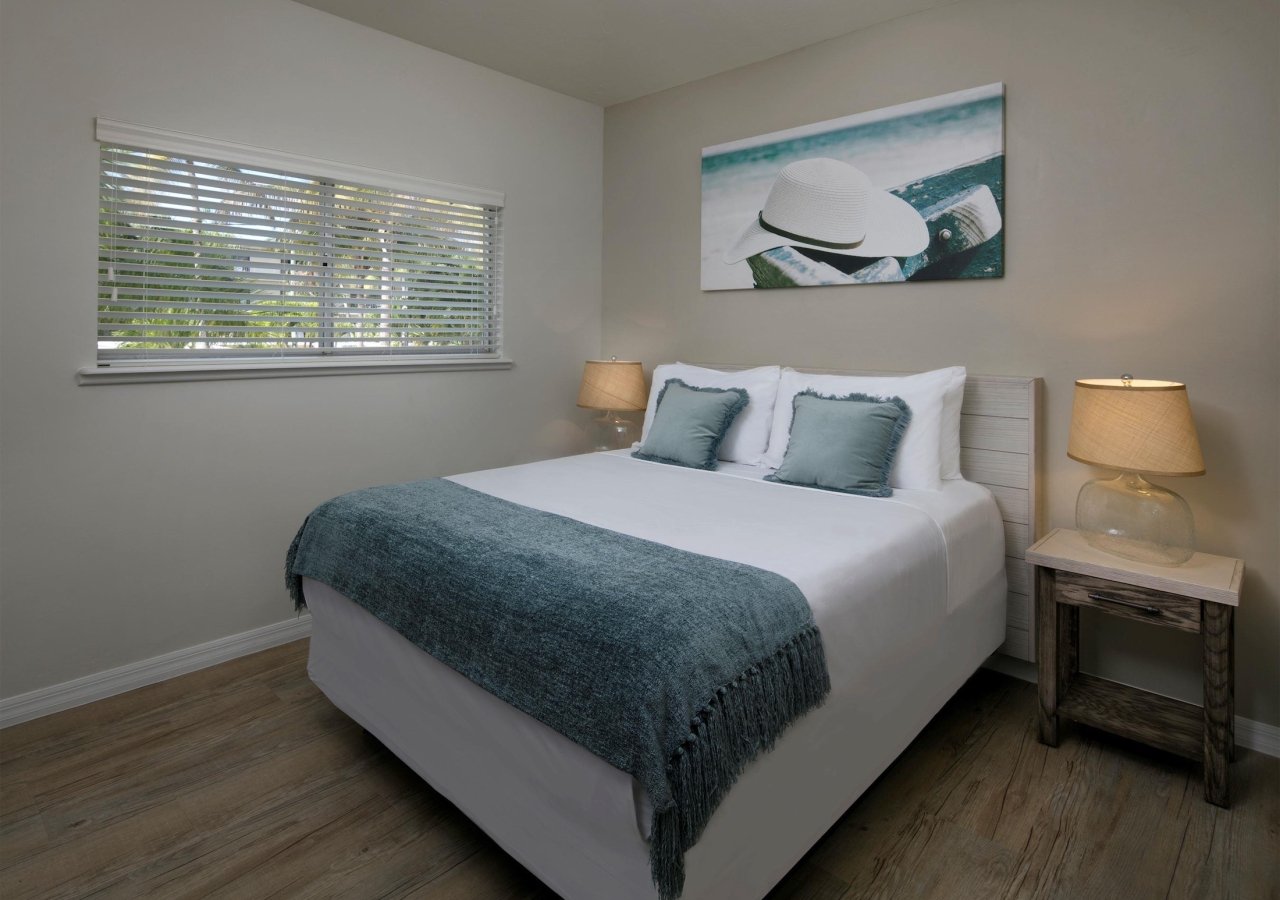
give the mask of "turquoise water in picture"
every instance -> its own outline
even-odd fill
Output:
[[[906,187],[925,178],[969,164],[1003,155],[1003,85],[991,86],[806,127],[704,149],[702,161],[702,288],[706,290],[753,287],[752,273],[746,261],[727,265],[721,257],[762,208],[779,171],[791,162],[816,157],[828,157],[850,163],[865,172],[876,187],[887,189]],[[998,199],[1003,201],[1003,183],[991,186]],[[947,97],[955,97],[957,102],[946,103]]]

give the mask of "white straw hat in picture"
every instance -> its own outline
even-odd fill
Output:
[[[912,256],[928,247],[929,231],[922,217],[910,204],[889,192],[875,188],[866,174],[851,164],[828,158],[813,158],[790,163],[778,174],[762,211],[724,255],[725,263],[735,263],[770,249],[783,246],[813,249],[861,257]]]

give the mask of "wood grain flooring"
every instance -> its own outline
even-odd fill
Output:
[[[452,806],[334,708],[306,679],[304,640],[0,732],[0,897],[420,898],[424,900],[547,900],[554,895],[506,855]],[[769,900],[869,900],[979,898],[1141,900],[1148,898],[1280,898],[1280,761],[1243,749],[1232,767],[1233,809],[1221,810],[1203,802],[1198,765],[1083,728],[1064,724],[1060,748],[1043,747],[1035,738],[1037,703],[1033,686],[985,670],[974,676],[923,733],[776,888]]]

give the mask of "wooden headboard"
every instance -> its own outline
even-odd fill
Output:
[[[1030,567],[1025,560],[1025,550],[1040,537],[1040,509],[1038,491],[1038,442],[1041,378],[1028,377],[969,375],[967,379],[960,428],[961,470],[966,479],[985,485],[994,495],[1004,523],[1006,572],[1008,581],[1008,604],[1005,642],[1000,649],[1006,655],[1029,661],[1035,661],[1034,594]]]
[[[1038,436],[1042,381],[1039,377],[967,375],[960,427],[961,469],[965,479],[985,485],[994,496],[1004,522],[1006,571],[1008,583],[1006,639],[999,652],[1027,661],[1035,661],[1033,583],[1024,552],[1040,535],[1040,509],[1038,491]],[[800,368],[803,372],[844,375],[901,375],[910,373],[873,371]],[[735,370],[745,366],[705,364],[712,368]]]

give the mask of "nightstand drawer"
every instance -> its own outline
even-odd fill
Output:
[[[1056,570],[1055,575],[1056,602],[1098,609],[1109,614],[1142,622],[1176,628],[1195,633],[1200,632],[1201,616],[1201,601],[1180,596],[1061,570]]]

